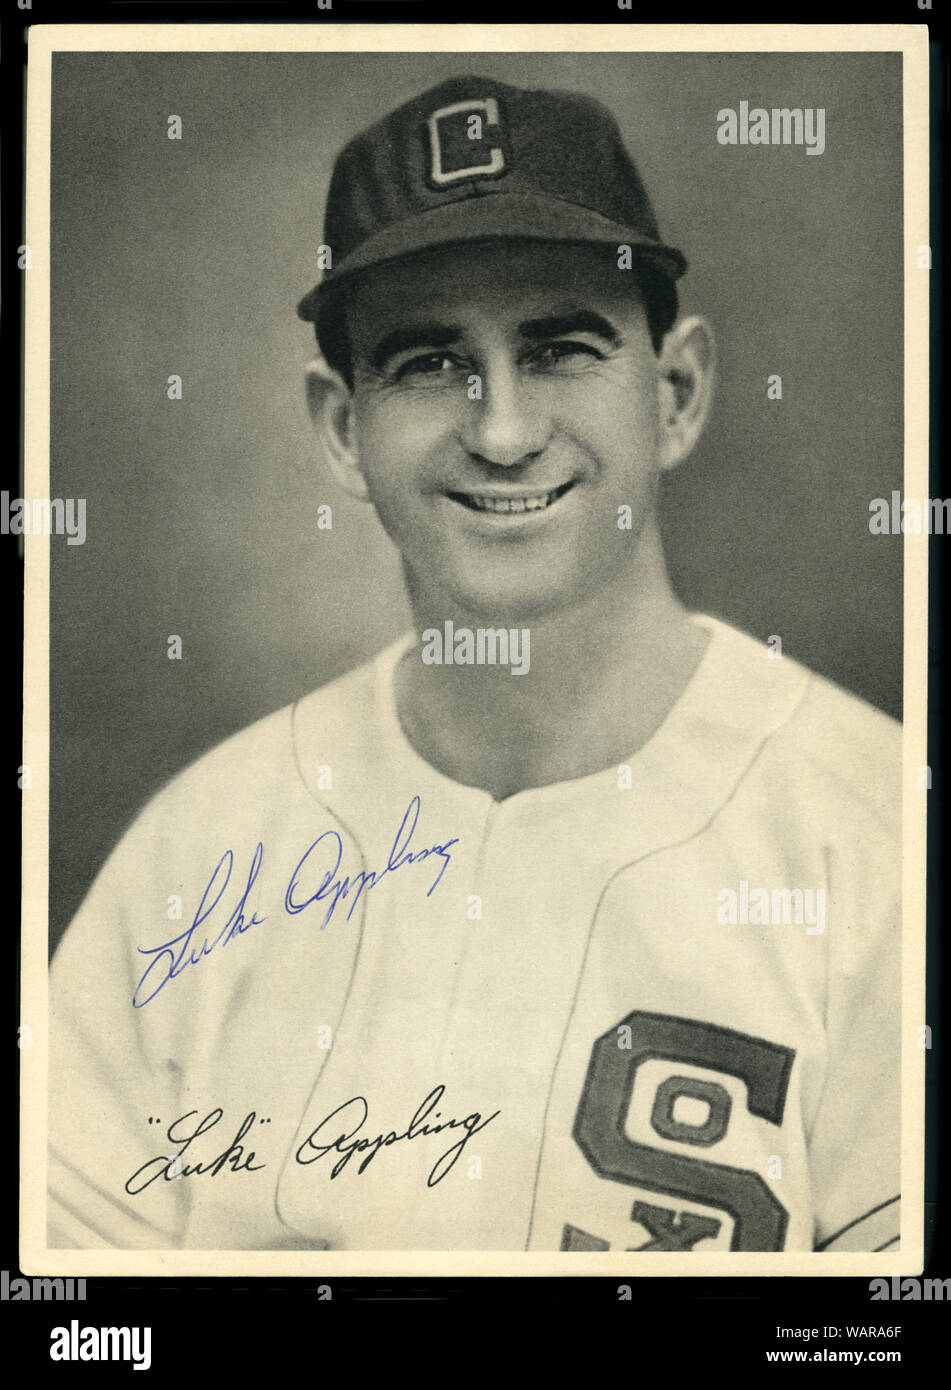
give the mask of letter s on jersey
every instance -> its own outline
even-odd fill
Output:
[[[681,1198],[728,1212],[734,1222],[731,1249],[745,1251],[782,1250],[789,1214],[758,1173],[675,1154],[631,1140],[623,1133],[638,1068],[651,1059],[659,1059],[727,1073],[746,1082],[748,1111],[778,1126],[782,1122],[794,1050],[762,1039],[689,1019],[634,1011],[595,1041],[572,1133],[591,1167],[602,1178]],[[732,1103],[728,1090],[714,1082],[671,1076],[656,1091],[650,1123],[661,1137],[703,1148],[716,1143],[727,1133]],[[677,1223],[673,1213],[637,1202],[631,1219],[641,1221],[655,1237],[645,1249],[683,1249],[718,1230],[718,1224],[684,1211]],[[680,1125],[673,1117],[674,1104],[680,1096],[703,1098],[710,1107],[703,1126]],[[563,1248],[606,1248],[606,1243],[568,1228]],[[617,1047],[618,1028],[625,1025],[631,1029],[631,1049]]]

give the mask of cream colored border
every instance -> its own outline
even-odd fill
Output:
[[[917,786],[917,768],[926,761],[927,644],[927,537],[904,537],[904,832],[902,1253],[756,1253],[639,1255],[627,1253],[482,1253],[159,1251],[53,1251],[46,1248],[47,901],[49,748],[49,537],[26,537],[24,763],[32,768],[33,786],[23,796],[22,1021],[32,1026],[32,1048],[21,1050],[21,1267],[26,1274],[77,1276],[122,1275],[340,1276],[597,1275],[628,1279],[638,1276],[862,1275],[919,1274],[923,1263],[923,1200],[924,1052],[918,1048],[918,1027],[924,1023],[926,796]],[[682,52],[887,51],[903,54],[905,311],[905,496],[928,497],[928,273],[917,269],[917,248],[929,244],[928,32],[926,26],[534,25],[317,25],[34,26],[29,32],[26,241],[33,253],[26,289],[25,496],[49,496],[50,104],[52,53],[59,51],[208,51]]]

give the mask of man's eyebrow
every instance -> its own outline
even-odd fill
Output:
[[[458,325],[432,322],[402,326],[395,329],[383,336],[372,351],[370,361],[373,369],[379,371],[391,357],[403,351],[421,347],[443,348],[453,344],[462,336],[462,330]]]
[[[618,345],[621,341],[621,336],[615,327],[601,315],[591,310],[579,310],[561,314],[548,316],[526,321],[519,325],[519,335],[531,341],[538,341],[551,339],[574,333],[588,333],[597,335],[612,345]]]

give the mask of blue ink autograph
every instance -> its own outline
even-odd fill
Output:
[[[364,888],[371,889],[388,873],[396,870],[405,864],[423,860],[433,853],[444,860],[442,867],[427,893],[427,898],[439,883],[451,859],[447,851],[458,839],[412,853],[409,847],[419,816],[421,803],[419,796],[414,796],[408,806],[398,831],[385,868],[379,872],[362,872],[352,879],[344,878],[342,882],[335,878],[342,855],[342,841],[336,831],[326,831],[309,847],[295,869],[285,895],[285,907],[288,913],[295,914],[301,912],[312,903],[330,898],[330,902],[321,924],[321,930],[328,924],[340,898],[346,899],[352,888],[359,884],[347,916],[349,920]],[[299,887],[299,877],[306,863],[309,873],[314,873],[308,859],[322,841],[328,841],[331,854],[336,844],[336,858],[331,869],[325,872],[323,880],[316,892],[302,902],[294,901],[294,890]],[[403,842],[403,835],[412,812],[413,818]]]
[[[336,878],[343,852],[342,840],[336,831],[326,831],[309,846],[293,871],[284,896],[284,908],[294,916],[317,902],[329,902],[319,929],[325,929],[341,899],[345,900],[356,890],[347,915],[348,922],[364,889],[370,890],[390,872],[433,855],[443,859],[442,867],[425,895],[430,897],[452,859],[447,850],[458,842],[458,837],[414,852],[409,848],[420,815],[421,801],[418,795],[412,798],[400,824],[384,870],[364,871],[353,877]],[[229,941],[268,919],[247,907],[247,898],[260,872],[264,854],[263,843],[257,843],[247,881],[236,907],[212,940],[207,935],[200,946],[193,945],[194,936],[216,908],[230,882],[234,866],[234,854],[229,848],[219,861],[204,892],[191,926],[174,938],[151,948],[137,947],[138,953],[151,958],[132,996],[133,1007],[139,1008],[151,1002],[167,983]],[[317,881],[322,867],[315,852],[324,841],[328,859],[335,854],[333,865],[325,871],[315,891],[309,891]]]

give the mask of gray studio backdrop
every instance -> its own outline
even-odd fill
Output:
[[[294,313],[297,298],[314,283],[323,205],[335,150],[358,129],[449,74],[475,71],[518,85],[563,87],[596,95],[614,110],[644,176],[665,236],[690,257],[681,305],[711,318],[719,340],[718,400],[704,441],[664,491],[665,537],[674,581],[685,600],[761,636],[781,634],[785,650],[894,715],[901,712],[901,538],[869,535],[868,501],[902,486],[902,224],[900,58],[896,55],[86,55],[55,57],[52,117],[52,496],[87,499],[87,543],[52,542],[52,654],[51,947],[55,945],[107,853],[145,800],[177,770],[223,737],[371,656],[407,623],[395,554],[372,515],[336,489],[310,433],[301,379],[313,338]],[[824,107],[827,148],[817,157],[798,147],[728,147],[716,143],[716,111],[750,105]],[[782,374],[783,400],[767,401],[767,374]],[[317,506],[333,505],[333,530],[317,530]],[[182,636],[183,660],[167,659],[168,635]],[[169,375],[183,377],[183,400],[167,399]],[[183,139],[167,139],[168,116],[181,116]]]

